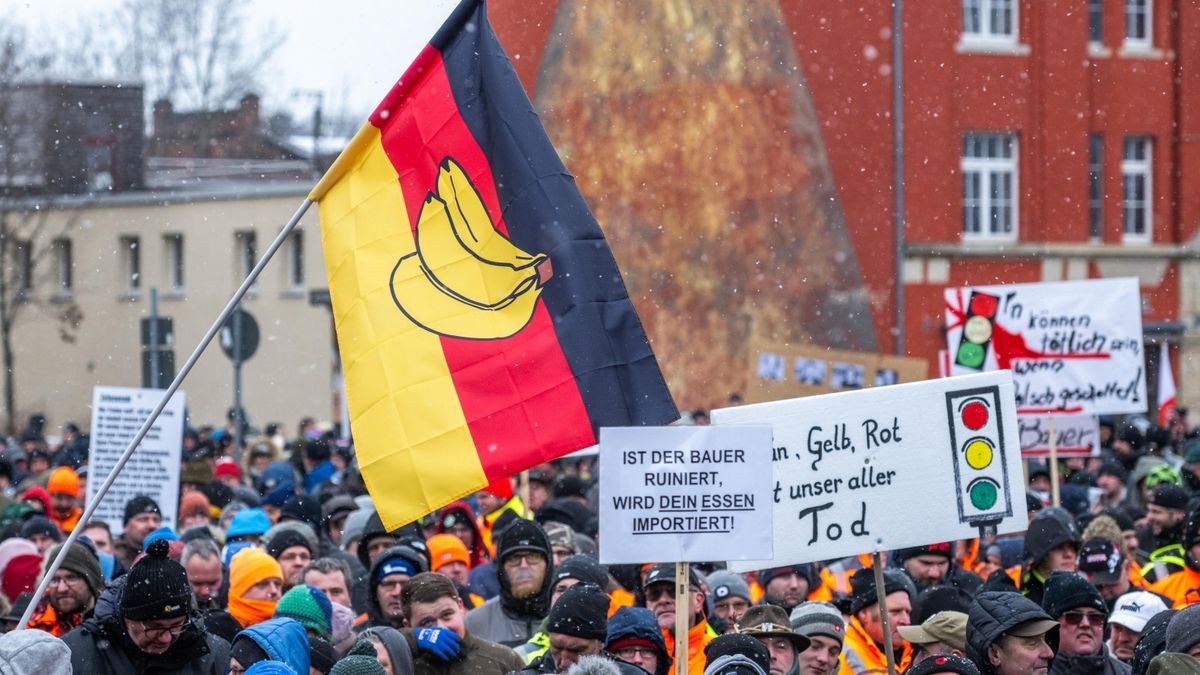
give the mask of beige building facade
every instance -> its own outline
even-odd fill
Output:
[[[17,430],[33,412],[45,414],[50,435],[67,421],[90,427],[92,389],[97,385],[141,387],[142,383],[140,320],[151,315],[151,290],[156,288],[158,315],[173,319],[175,364],[177,373],[247,273],[303,201],[310,186],[306,181],[234,181],[211,184],[199,188],[56,199],[38,206],[47,210],[33,231],[19,232],[32,252],[17,261],[16,278],[29,279],[13,332]],[[281,421],[292,434],[300,418],[338,419],[334,381],[336,356],[328,306],[310,303],[310,291],[326,288],[316,207],[309,211],[240,305],[256,319],[262,336],[257,352],[243,364],[242,403],[254,426]],[[214,340],[184,383],[191,426],[221,425],[234,400],[232,363]]]

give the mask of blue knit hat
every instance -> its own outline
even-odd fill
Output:
[[[250,535],[261,536],[267,532],[271,526],[269,518],[261,508],[252,508],[241,510],[234,514],[230,522],[226,535],[227,540],[237,537]]]

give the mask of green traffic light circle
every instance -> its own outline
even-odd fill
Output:
[[[972,504],[976,509],[983,510],[988,510],[995,506],[998,500],[998,487],[993,480],[986,478],[978,478],[969,485],[968,490],[968,495]]]
[[[982,366],[985,358],[985,350],[980,344],[964,341],[960,345],[957,355],[957,363],[965,367],[974,368],[978,368]]]

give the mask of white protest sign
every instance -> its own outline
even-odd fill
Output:
[[[770,426],[733,427],[696,426],[692,427],[634,427],[602,428],[600,434],[600,562],[605,564],[638,563],[649,561],[699,561],[762,558],[772,556],[771,519],[771,456],[772,432]]]
[[[951,376],[1001,369],[1012,369],[1018,410],[1023,414],[1118,414],[1146,412],[1146,389],[1142,347],[1141,306],[1137,279],[1122,278],[1035,284],[1019,284],[947,289],[945,313]]]
[[[730,569],[741,571],[829,559],[979,536],[981,527],[1003,533],[1025,530],[1027,523],[1011,373],[1004,371],[715,410],[711,413],[715,424],[770,424],[773,428],[773,507],[774,557],[769,560],[730,563]]]
[[[1057,457],[1087,457],[1100,455],[1099,427],[1099,417],[1092,415],[1054,415],[1053,428],[1056,444]],[[1022,457],[1043,457],[1049,454],[1051,424],[1049,416],[1029,415],[1018,415],[1018,423]]]
[[[177,390],[152,426],[108,491],[92,517],[107,522],[116,535],[123,530],[124,504],[135,495],[145,495],[154,499],[161,508],[163,523],[174,527],[177,515],[185,403],[185,393]],[[87,500],[92,501],[98,489],[165,392],[161,390],[96,386],[93,393]]]

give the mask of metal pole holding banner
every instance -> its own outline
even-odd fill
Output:
[[[675,648],[674,652],[675,668],[675,675],[688,675],[688,638],[690,615],[689,588],[689,564],[685,562],[677,562],[675,572]]]
[[[243,427],[244,423],[242,405],[242,364],[243,360],[242,347],[242,320],[243,313],[235,311],[232,315],[233,387],[234,423],[234,446],[235,456],[241,457],[243,445]]]
[[[1054,425],[1054,414],[1047,417],[1048,422],[1047,427],[1049,438],[1049,449],[1048,458],[1051,487],[1051,505],[1057,507],[1061,505],[1060,494],[1060,479],[1058,461],[1056,436]]]
[[[530,505],[530,489],[529,470],[524,470],[519,473],[518,484],[518,493],[524,507],[532,517],[532,508]]]
[[[162,397],[138,431],[98,489],[94,498],[87,506],[55,557],[46,569],[36,590],[18,625],[22,627],[28,625],[33,613],[70,548],[91,518],[100,503],[134,452],[190,371],[270,260],[296,226],[313,202],[306,198],[283,228],[233,295],[165,391]]]
[[[873,554],[873,569],[882,630],[884,639],[884,647],[887,663],[887,670],[889,675],[896,675],[896,670],[894,659],[893,645],[889,625],[889,619],[883,572],[883,562],[880,553],[876,550]]]

